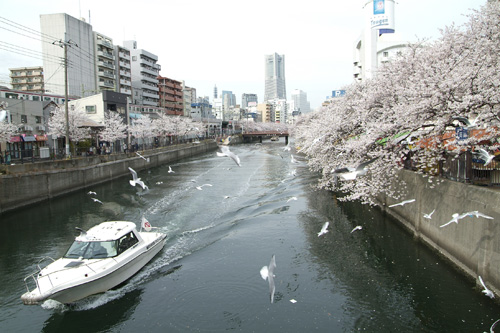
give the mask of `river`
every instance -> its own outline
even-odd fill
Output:
[[[144,191],[130,185],[126,177],[1,215],[0,226],[0,332],[217,332],[230,330],[248,332],[302,332],[309,331],[334,332],[488,332],[493,322],[500,318],[500,306],[482,294],[473,281],[463,276],[438,255],[414,239],[391,218],[378,209],[354,203],[339,203],[332,193],[314,189],[318,176],[309,171],[303,159],[294,154],[297,163],[291,163],[291,153],[282,149],[286,146],[282,141],[230,146],[231,150],[241,158],[241,168],[228,157],[219,157],[213,152],[172,163],[172,174],[167,165],[137,172],[151,189]],[[68,305],[50,301],[37,306],[24,306],[19,297],[26,291],[23,278],[33,272],[39,259],[45,256],[56,258],[64,254],[76,235],[75,226],[87,229],[103,220],[130,220],[138,223],[143,215],[153,225],[169,235],[163,250],[131,280],[115,289]],[[268,282],[259,275],[261,267],[269,264],[272,254],[276,258],[274,303],[270,302]],[[327,220],[330,224],[328,233],[318,238],[318,232]],[[102,205],[91,200],[88,190],[95,191]],[[358,224],[362,229],[351,232]],[[200,190],[195,187],[210,183]]]

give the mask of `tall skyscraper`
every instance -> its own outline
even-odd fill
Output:
[[[275,99],[286,99],[285,67],[285,56],[274,53],[274,54],[265,56],[265,88],[264,101],[267,101]]]

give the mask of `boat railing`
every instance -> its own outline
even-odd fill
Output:
[[[38,270],[35,272],[30,274],[24,278],[24,282],[28,292],[30,291],[27,280],[31,279],[29,278],[33,279],[37,289],[39,289],[38,281],[36,277],[41,271],[42,269],[40,266],[42,262],[48,259],[52,260],[52,262],[55,262],[55,259],[47,256],[42,258],[38,261],[37,266]]]

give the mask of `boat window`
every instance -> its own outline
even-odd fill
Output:
[[[119,239],[118,244],[118,254],[120,254],[128,249],[137,243],[138,243],[138,239],[137,238],[132,231]]]
[[[71,246],[63,258],[70,258],[74,259],[78,258],[89,259],[97,259],[113,257],[117,255],[116,241],[95,241],[91,242],[75,241]]]

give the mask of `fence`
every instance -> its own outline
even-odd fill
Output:
[[[479,159],[474,158],[472,152],[468,151],[457,155],[445,154],[435,169],[429,168],[428,172],[450,180],[478,185],[495,186],[500,185],[500,162],[493,160],[486,167],[484,164],[485,162]],[[415,158],[412,156],[408,156],[404,163],[405,169],[411,170],[415,170]]]

